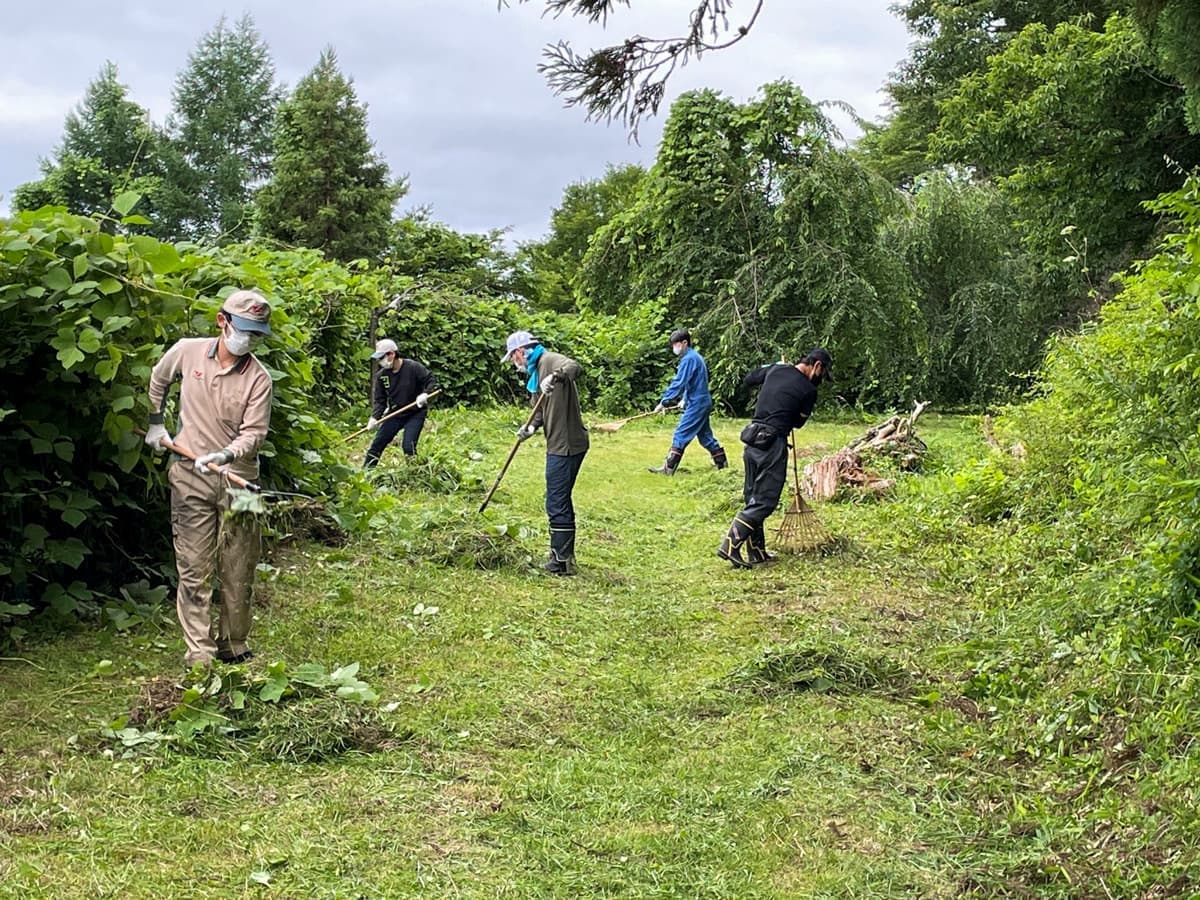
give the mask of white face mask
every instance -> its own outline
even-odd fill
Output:
[[[672,351],[674,355],[678,357],[683,354],[685,347],[681,344],[676,344],[672,346]]]
[[[250,335],[237,329],[230,325],[224,333],[224,338],[226,349],[232,354],[239,357],[248,354],[251,350],[254,342]]]
[[[514,358],[514,362],[518,371],[524,373],[528,372],[526,361],[527,356],[523,353],[520,359]]]

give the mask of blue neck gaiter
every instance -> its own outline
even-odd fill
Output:
[[[544,347],[540,344],[527,351],[526,356],[526,365],[528,372],[527,390],[531,393],[537,393],[539,381],[537,366],[537,362],[544,352]]]

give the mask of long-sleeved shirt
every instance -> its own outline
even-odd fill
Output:
[[[691,346],[682,354],[674,377],[664,392],[661,402],[665,405],[678,398],[682,398],[686,405],[702,404],[712,407],[707,366],[702,356]]]
[[[542,353],[536,364],[539,383],[543,385],[548,375],[554,375],[553,390],[545,396],[530,424],[535,428],[540,427],[544,429],[547,455],[571,456],[586,452],[590,444],[587,430],[583,423],[576,380],[583,371],[576,361],[564,355],[548,351]],[[533,403],[538,399],[535,393],[531,398]]]
[[[379,372],[373,400],[373,417],[379,419],[391,412],[413,403],[420,393],[430,393],[439,388],[437,381],[429,370],[416,360],[404,358],[398,370],[388,366]]]
[[[794,366],[784,363],[761,367],[750,372],[742,382],[745,387],[762,386],[755,406],[753,421],[771,426],[781,435],[804,425],[811,414],[817,399],[817,389],[809,379]]]
[[[240,357],[231,366],[223,367],[218,358],[218,338],[189,338],[177,341],[162,357],[151,372],[149,394],[152,411],[150,424],[162,424],[168,391],[172,382],[180,381],[179,428],[174,441],[198,456],[225,448],[232,453],[231,472],[251,480],[258,476],[258,452],[268,433],[273,393],[272,381],[265,367],[251,354]]]

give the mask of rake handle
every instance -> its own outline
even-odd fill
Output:
[[[511,448],[503,465],[495,481],[487,493],[478,510],[480,514],[486,509],[523,441],[519,437]],[[539,410],[546,395],[540,391],[530,414],[525,423],[525,429],[530,426]]]
[[[262,489],[260,485],[249,481],[229,471],[222,472],[222,468],[216,464],[211,462],[206,465],[210,472],[225,475],[229,481],[237,486],[255,493],[261,493]],[[193,452],[185,447],[171,441],[164,440],[159,443],[167,449],[194,462],[197,458]],[[138,429],[134,429],[135,433],[145,437],[145,431]]]
[[[413,402],[384,416],[376,424],[375,428],[384,421],[400,414],[409,411],[418,404],[415,400]],[[360,435],[370,429],[366,426],[350,434],[343,438],[342,444]],[[442,392],[440,388],[429,393],[427,397],[431,398]]]

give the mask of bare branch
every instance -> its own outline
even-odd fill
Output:
[[[728,40],[719,42],[724,35],[730,34],[729,14],[734,0],[701,0],[692,13],[686,34],[673,38],[657,38],[635,35],[618,44],[591,51],[585,55],[577,54],[565,40],[546,47],[543,53],[545,61],[538,67],[557,96],[563,97],[567,106],[583,106],[589,120],[622,121],[635,139],[642,116],[656,114],[665,93],[666,83],[677,67],[706,52],[728,48],[746,36],[754,25],[765,0],[757,0],[747,21],[733,30]],[[631,0],[545,0],[545,13],[556,17],[566,12],[603,25],[618,4],[629,7]],[[508,0],[498,0],[498,7],[508,6]]]

